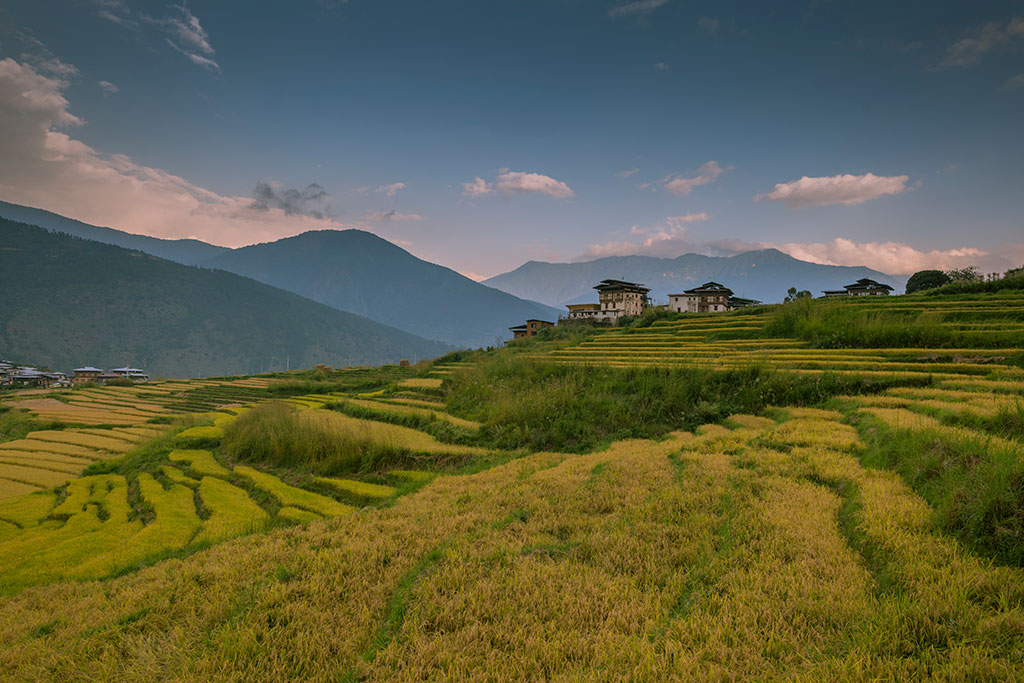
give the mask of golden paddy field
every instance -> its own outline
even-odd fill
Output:
[[[597,335],[583,342],[532,344],[514,352],[527,361],[599,367],[767,365],[778,371],[814,377],[847,373],[898,380],[881,392],[837,396],[816,407],[777,406],[653,439],[620,439],[587,453],[505,452],[440,439],[494,427],[446,411],[445,381],[473,368],[472,361],[447,362],[400,377],[382,389],[294,393],[284,399],[305,423],[403,450],[424,467],[384,466],[367,475],[310,475],[233,460],[222,442],[236,421],[268,399],[269,378],[197,385],[184,382],[4,401],[74,427],[40,430],[1,445],[0,512],[0,676],[20,680],[173,679],[300,680],[1018,680],[1024,677],[1024,572],[1019,563],[963,540],[943,516],[946,502],[903,465],[876,460],[880,442],[900,442],[935,450],[930,467],[995,467],[1024,457],[1021,439],[993,426],[1024,412],[1024,370],[1014,362],[1024,347],[818,349],[796,338],[728,339],[737,330],[759,330],[767,314],[694,317]],[[971,334],[984,329],[985,312],[1024,306],[1010,297],[999,307],[980,297],[932,306],[975,315]],[[206,403],[189,404],[188,388],[211,392]],[[431,468],[457,457],[479,466]],[[968,444],[978,462],[953,462]],[[1020,529],[992,529],[1002,544]],[[119,471],[117,463],[144,462],[139,471]]]

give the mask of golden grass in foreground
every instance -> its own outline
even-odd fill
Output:
[[[626,441],[586,456],[539,453],[470,476],[444,476],[392,506],[228,542],[183,560],[172,560],[112,581],[39,587],[0,601],[0,676],[15,678],[153,680],[157,679],[336,680],[347,677],[374,680],[865,680],[1012,680],[1024,677],[1024,571],[993,566],[931,529],[929,507],[891,472],[864,469],[856,459],[857,435],[835,412],[789,410],[789,420],[778,425],[735,415],[736,430],[702,428],[699,436],[677,434],[662,442]]]

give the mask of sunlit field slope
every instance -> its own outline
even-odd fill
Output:
[[[124,450],[104,450],[79,474],[0,501],[0,676],[19,679],[584,680],[1014,680],[1024,677],[1024,350],[1016,328],[1024,322],[1024,301],[1012,293],[807,303],[722,315],[646,319],[613,331],[562,330],[499,350],[455,355],[419,367],[370,369],[18,396],[4,401],[14,438],[75,447],[83,437],[139,439]],[[77,422],[48,401],[90,412],[96,423]],[[31,431],[65,436],[33,440]]]

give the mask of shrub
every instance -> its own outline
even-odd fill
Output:
[[[864,393],[892,386],[893,381],[830,374],[814,377],[773,371],[760,366],[723,370],[688,367],[636,367],[630,368],[552,363],[504,355],[480,362],[477,367],[452,377],[447,409],[452,413],[481,422],[480,441],[496,448],[586,452],[605,442],[625,438],[655,438],[677,429],[692,429],[701,424],[720,421],[734,413],[755,414],[772,405],[810,405],[840,393]]]
[[[909,278],[906,287],[906,293],[909,294],[919,291],[930,289],[944,285],[951,281],[949,275],[940,270],[923,270],[915,273]]]

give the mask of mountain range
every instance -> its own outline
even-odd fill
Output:
[[[66,371],[87,364],[106,368],[127,365],[146,368],[152,375],[180,377],[238,374],[326,364],[338,366],[372,364],[432,358],[451,350],[451,346],[422,338],[225,271],[186,266],[145,253],[47,231],[37,227],[0,218],[0,356]]]
[[[305,296],[313,300],[430,339],[461,347],[491,346],[508,336],[508,328],[531,318],[557,320],[559,310],[478,283],[452,270],[417,258],[405,250],[369,232],[359,230],[313,231],[273,242],[232,249],[193,240],[169,240],[131,234],[109,228],[94,226],[38,209],[0,202],[0,216],[70,235],[133,249],[181,263],[225,270]]]
[[[508,336],[508,327],[532,318],[556,321],[566,304],[597,301],[593,285],[609,277],[646,283],[655,302],[666,302],[667,296],[712,280],[730,287],[737,295],[770,303],[781,301],[790,287],[809,290],[815,295],[867,276],[902,290],[907,278],[886,275],[868,268],[825,265],[801,261],[772,248],[725,257],[688,254],[673,259],[644,256],[613,256],[587,262],[565,263],[530,262],[479,284],[446,267],[424,261],[376,235],[361,230],[313,231],[271,242],[232,249],[192,239],[161,239],[88,224],[40,209],[0,202],[0,216],[58,233],[133,250],[135,262],[153,265],[153,278],[170,277],[169,262],[141,258],[142,253],[180,265],[197,266],[207,275],[173,275],[195,284],[194,295],[202,301],[201,287],[231,273],[245,277],[230,285],[256,298],[253,281],[272,286],[260,292],[283,305],[283,290],[299,296],[290,299],[302,317],[273,312],[279,322],[288,319],[298,337],[313,343],[303,320],[319,320],[322,330],[332,326],[382,341],[374,351],[353,340],[329,348],[333,358],[364,362],[382,362],[408,356],[421,357],[453,347],[489,346]],[[238,363],[230,362],[167,365],[186,372],[222,373],[272,367],[282,347],[264,351],[243,345],[247,349]],[[355,316],[343,319],[327,316],[323,308],[309,308],[315,303]],[[94,269],[107,258],[125,259],[106,252],[91,259]],[[151,286],[152,306],[161,307],[155,298],[159,288]],[[198,302],[190,301],[193,317],[201,314]],[[160,355],[142,353],[137,365]],[[296,347],[295,358],[314,357]],[[128,310],[120,323],[130,327]],[[11,266],[24,267],[26,262],[16,260]],[[33,301],[38,310],[46,309],[40,301]],[[387,335],[393,335],[393,343],[382,342]],[[136,271],[136,283],[145,278]],[[94,315],[110,315],[94,309]],[[366,327],[373,320],[379,327]],[[8,317],[17,314],[8,307]]]
[[[612,278],[640,282],[651,288],[651,295],[655,302],[667,303],[668,296],[713,280],[730,288],[738,295],[768,303],[782,302],[788,288],[807,289],[816,297],[825,289],[838,289],[861,278],[869,278],[894,286],[898,292],[905,287],[906,277],[887,275],[869,268],[817,264],[796,259],[776,249],[763,249],[722,258],[688,253],[673,259],[644,256],[611,256],[587,262],[557,263],[530,261],[512,271],[488,279],[483,283],[519,297],[532,299],[553,306],[598,301],[593,286],[603,279]]]

